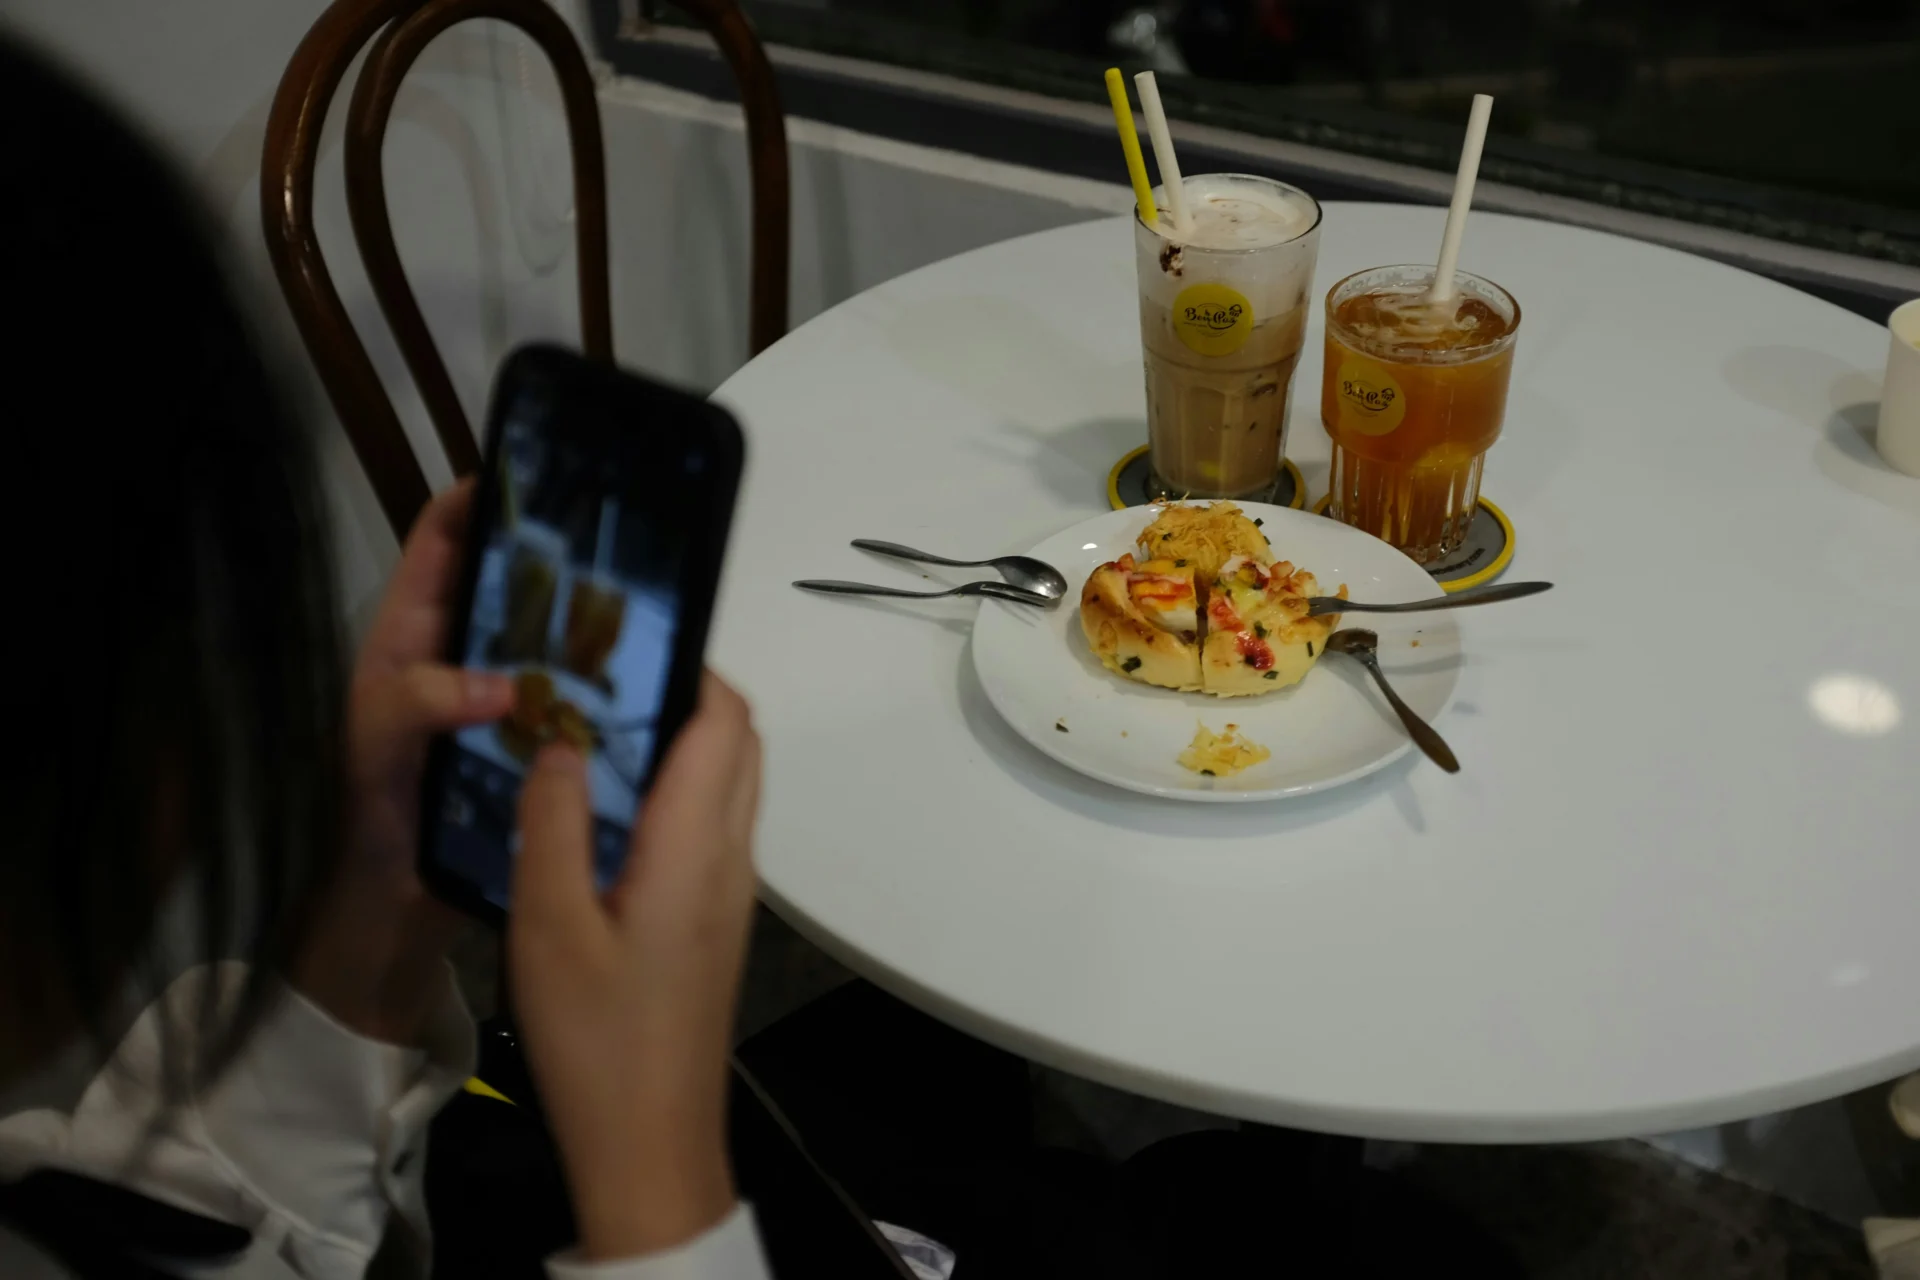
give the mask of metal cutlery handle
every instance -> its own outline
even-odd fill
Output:
[[[857,549],[914,561],[952,567],[976,567],[986,562],[980,561],[970,562],[951,559],[916,550],[897,543],[868,539],[854,539],[851,545]]]
[[[1410,737],[1433,762],[1448,773],[1460,772],[1460,765],[1449,747],[1433,728],[1429,725],[1400,698],[1386,679],[1377,662],[1370,653],[1365,655],[1355,654],[1367,669],[1401,720]]]
[[[980,581],[967,584],[957,590],[960,594],[985,596],[1050,609],[1059,605],[1062,601],[1010,584],[997,581]]]
[[[1518,582],[1471,588],[1452,594],[1421,601],[1397,603],[1374,603],[1347,601],[1332,597],[1316,597],[1309,600],[1309,616],[1348,612],[1401,613],[1432,611],[1486,604],[1526,597],[1549,590],[1553,584],[1548,582]]]
[[[876,595],[915,598],[931,598],[948,595],[947,592],[920,592],[841,580],[797,580],[792,585],[799,589],[823,593],[861,595]]]
[[[987,596],[1012,602],[1050,608],[1059,601],[998,581],[980,581],[941,591],[915,591],[841,580],[800,580],[792,583],[798,589],[833,594],[876,596],[915,599],[934,599],[958,596]]]

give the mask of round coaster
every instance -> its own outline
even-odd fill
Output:
[[[1122,457],[1111,469],[1107,481],[1107,495],[1113,509],[1146,504],[1161,496],[1148,494],[1149,446],[1142,445]],[[1304,507],[1305,486],[1303,477],[1292,460],[1283,458],[1281,470],[1271,491],[1267,494],[1251,496],[1246,499],[1296,509]]]
[[[1480,516],[1474,520],[1467,537],[1459,548],[1436,563],[1424,566],[1446,592],[1453,592],[1485,584],[1500,576],[1513,558],[1515,535],[1511,521],[1499,507],[1483,496],[1478,501]],[[1316,502],[1312,509],[1315,514],[1324,514],[1330,502],[1329,493]]]

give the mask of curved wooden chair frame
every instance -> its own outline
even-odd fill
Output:
[[[269,116],[262,168],[262,219],[270,257],[304,341],[391,525],[402,535],[428,499],[428,486],[389,398],[327,271],[313,216],[314,180],[325,117],[353,58],[372,42],[352,99],[346,132],[344,163],[351,224],[375,294],[456,475],[471,474],[481,462],[475,438],[400,261],[387,205],[383,166],[384,137],[401,83],[425,47],[449,28],[473,18],[497,19],[525,32],[544,52],[559,79],[573,159],[582,344],[588,356],[612,359],[605,159],[595,85],[572,30],[545,0],[336,0],[311,27],[284,73]],[[713,36],[739,80],[746,115],[753,195],[749,349],[756,354],[785,333],[788,299],[790,190],[783,114],[765,51],[733,0],[678,0]]]

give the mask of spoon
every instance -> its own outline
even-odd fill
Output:
[[[1377,635],[1373,630],[1354,628],[1335,631],[1325,642],[1325,650],[1343,653],[1365,666],[1401,720],[1412,739],[1432,761],[1449,773],[1459,773],[1460,766],[1451,750],[1437,732],[1404,703],[1388,683],[1377,661]]]
[[[948,559],[889,542],[857,538],[851,544],[856,548],[878,554],[920,562],[952,567],[991,567],[1015,586],[1052,599],[1064,598],[1068,585],[1064,577],[1057,569],[1032,557],[1017,555],[974,561]]]
[[[1521,582],[1472,588],[1428,600],[1400,603],[1367,603],[1344,600],[1336,597],[1312,597],[1307,599],[1308,617],[1347,612],[1407,613],[1463,607],[1520,598],[1549,590],[1553,584],[1546,582]]]
[[[1020,587],[997,581],[975,581],[948,590],[924,592],[839,580],[798,580],[791,585],[803,590],[833,594],[882,596],[916,599],[933,599],[958,596],[985,596],[1045,608],[1052,608],[1061,603],[1057,597],[1051,597]]]

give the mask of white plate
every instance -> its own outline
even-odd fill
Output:
[[[1264,697],[1223,698],[1160,689],[1124,679],[1100,665],[1080,631],[1079,591],[1094,568],[1129,551],[1160,508],[1136,507],[1101,515],[1060,532],[1027,553],[1059,568],[1069,582],[1069,599],[1054,611],[984,599],[971,638],[976,671],[994,708],[1032,745],[1074,770],[1117,787],[1180,800],[1251,802],[1326,789],[1377,771],[1412,748],[1402,726],[1357,663],[1334,654],[1316,665],[1298,686]],[[1438,596],[1441,589],[1420,566],[1378,539],[1333,521],[1294,510],[1249,502],[1242,509],[1262,521],[1277,557],[1309,570],[1329,593],[1345,582],[1355,600],[1394,603]],[[1401,697],[1431,724],[1450,704],[1459,673],[1460,635],[1450,612],[1347,615],[1342,624],[1377,630],[1381,665]],[[1231,722],[1272,757],[1232,777],[1208,779],[1176,763],[1200,722],[1217,731]]]

